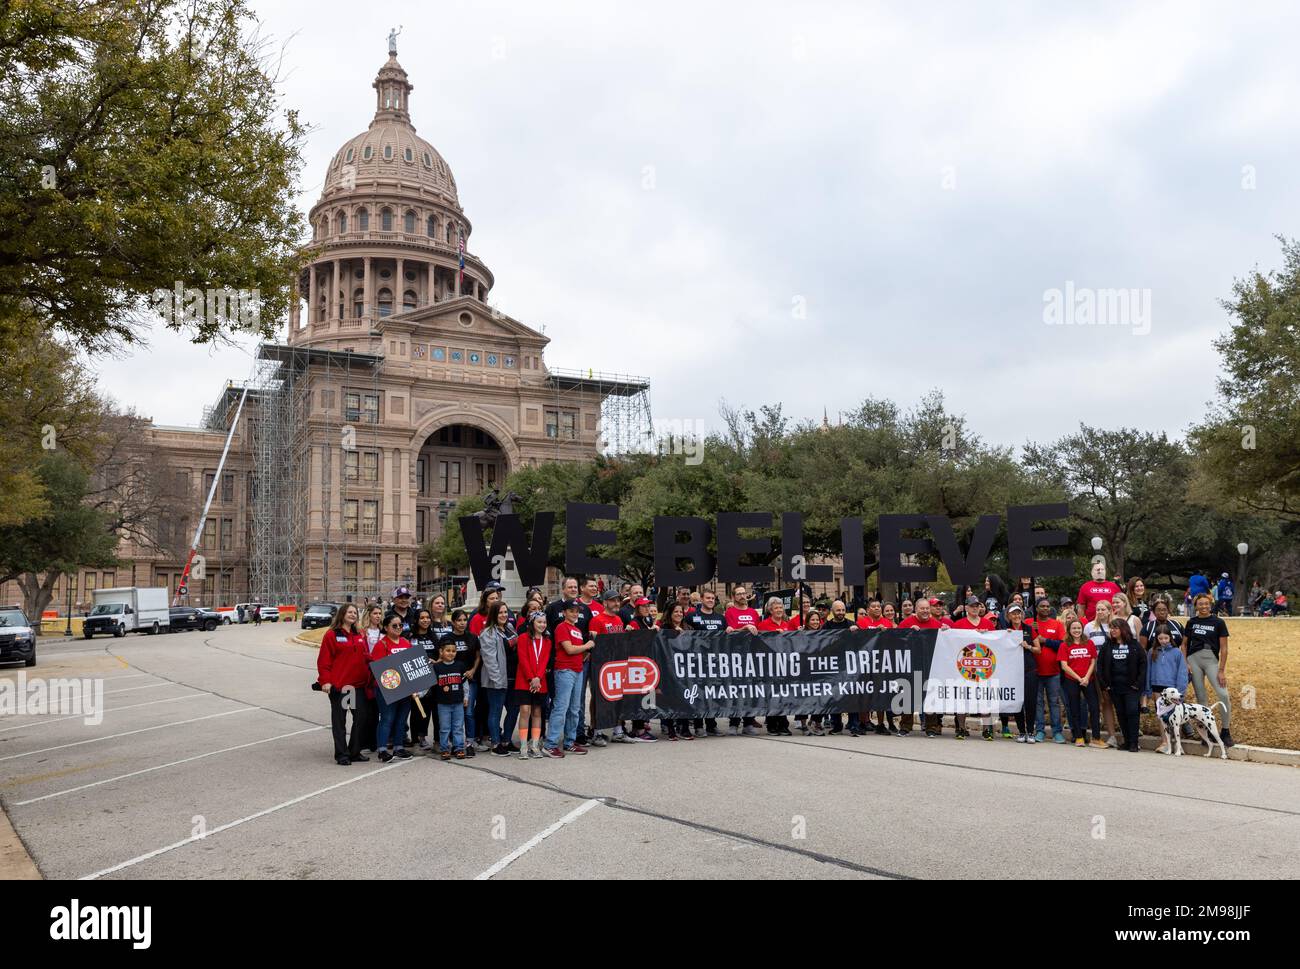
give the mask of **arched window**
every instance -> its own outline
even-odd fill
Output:
[[[358,211],[357,218],[357,224],[358,230],[364,232],[369,230],[369,217],[368,210],[363,208]]]
[[[436,235],[436,222],[433,216],[428,216],[426,224],[426,230],[428,238],[434,238]]]
[[[379,290],[378,297],[378,311],[380,317],[386,317],[391,315],[393,310],[393,299],[391,290],[384,288]]]
[[[385,208],[381,211],[381,231],[390,232],[393,230],[393,214],[391,209]]]
[[[452,222],[448,222],[446,228],[446,241],[451,244],[455,241],[454,237],[453,226]]]
[[[354,148],[350,147],[347,150],[345,157],[345,162],[350,164],[353,160],[354,156]]]
[[[409,234],[414,234],[416,223],[416,213],[412,210],[408,210],[405,215],[404,220],[404,231]]]
[[[338,231],[340,234],[348,232],[348,220],[346,212],[339,214],[337,222],[338,226]]]
[[[365,310],[364,301],[364,289],[359,287],[354,290],[353,298],[354,318],[360,319],[364,314]]]
[[[366,145],[363,150],[362,156],[364,161],[370,161],[372,157],[373,153],[373,149],[371,145]]]
[[[407,163],[414,163],[414,157],[413,148],[407,147],[404,151],[404,158]]]
[[[385,145],[383,154],[385,160],[391,161],[393,157],[392,145]]]
[[[427,151],[423,153],[423,161],[425,169],[432,169],[432,155]]]
[[[417,305],[417,298],[416,293],[412,290],[406,290],[403,294],[403,300],[402,311],[407,312],[415,309]]]

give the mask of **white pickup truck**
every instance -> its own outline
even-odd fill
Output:
[[[168,630],[170,624],[169,591],[166,587],[123,587],[97,590],[93,592],[94,606],[84,621],[83,635],[87,640],[98,634],[111,634],[120,638],[128,632],[141,631],[151,635]]]

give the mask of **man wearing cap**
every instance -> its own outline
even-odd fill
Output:
[[[1034,711],[1035,742],[1042,743],[1046,740],[1045,730],[1049,722],[1052,729],[1052,738],[1055,743],[1062,744],[1066,742],[1062,727],[1060,709],[1061,702],[1060,667],[1058,652],[1066,637],[1066,630],[1059,620],[1052,618],[1050,601],[1045,596],[1038,599],[1036,605],[1036,618],[1026,621],[1038,650],[1037,669],[1039,677],[1038,692],[1049,711],[1045,719],[1036,701]],[[1030,720],[1026,717],[1027,729]]]
[[[713,589],[706,589],[701,593],[699,606],[685,615],[685,623],[690,629],[707,632],[719,632],[726,629],[725,617],[716,611],[717,595]],[[694,723],[697,736],[720,736],[716,718],[697,718]]]
[[[656,624],[650,614],[651,599],[641,596],[633,601],[634,612],[631,621],[626,624],[625,628],[630,631],[639,630],[651,630],[657,628]],[[632,720],[628,739],[634,742],[648,743],[657,741],[649,729],[649,720]]]
[[[604,593],[604,608],[592,613],[588,627],[589,638],[593,641],[599,636],[608,633],[619,633],[625,630],[624,623],[618,611],[621,596],[620,592],[611,587]],[[600,732],[595,732],[590,739],[590,746],[603,748],[610,742],[610,738]],[[631,742],[621,722],[614,727],[613,740],[620,743]]]
[[[945,624],[933,614],[934,605],[940,600],[921,597],[916,600],[913,614],[899,622],[899,629],[943,629]],[[942,730],[942,714],[923,713],[924,731],[926,737],[938,737]],[[913,723],[913,713],[903,713],[901,719],[901,728],[898,733],[899,736],[906,736],[910,733]]]
[[[566,754],[587,754],[587,746],[577,743],[578,723],[582,702],[585,662],[594,645],[576,625],[584,603],[577,599],[568,599],[562,605],[564,617],[557,627],[554,638],[554,680],[555,686],[543,750],[545,756],[561,760]]]
[[[414,613],[411,607],[411,594],[408,588],[403,586],[395,589],[393,593],[393,604],[383,619],[383,628],[387,628],[388,620],[395,616],[402,621],[402,637],[409,639],[414,618]]]

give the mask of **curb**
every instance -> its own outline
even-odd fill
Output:
[[[43,877],[23,843],[16,833],[6,813],[0,809],[0,880],[43,880]]]
[[[1300,751],[1278,748],[1260,747],[1239,743],[1227,750],[1228,759],[1246,762],[1271,764],[1295,767],[1300,767]],[[1199,741],[1184,741],[1184,756],[1204,756],[1205,748]],[[1154,751],[1160,746],[1160,738],[1144,735],[1139,741],[1143,749]],[[1218,756],[1217,748],[1214,756]]]

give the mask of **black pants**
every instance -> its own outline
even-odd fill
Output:
[[[1064,675],[1061,681],[1066,696],[1068,714],[1072,736],[1076,740],[1090,731],[1091,738],[1095,740],[1100,737],[1100,713],[1099,694],[1095,680],[1091,680],[1085,688],[1076,680]],[[1086,714],[1084,710],[1085,702],[1087,707]]]
[[[1112,688],[1110,692],[1115,709],[1117,720],[1122,730],[1126,746],[1131,750],[1139,750],[1140,724],[1140,693],[1132,690],[1120,690]]]
[[[354,731],[359,729],[361,738],[361,749],[377,750],[378,703],[376,699],[366,697],[363,690],[358,690],[356,696],[357,720],[361,722],[359,728],[354,724]]]
[[[417,744],[420,739],[429,737],[430,719],[433,714],[433,710],[431,696],[433,691],[430,691],[420,697],[420,701],[424,706],[425,712],[422,716],[419,709],[413,702],[410,707],[409,726],[410,736],[413,744]],[[436,735],[437,727],[435,722],[434,729]]]
[[[749,717],[739,718],[733,717],[729,719],[729,725],[732,727],[738,727],[742,725],[742,720],[744,726],[757,726],[757,719],[754,717]]]
[[[765,723],[768,733],[772,733],[789,730],[789,718],[785,716],[772,715],[765,718]]]
[[[329,693],[329,700],[331,708],[331,723],[336,759],[346,756],[357,757],[361,753],[363,735],[366,729],[366,719],[367,703],[363,690],[352,691],[353,700],[350,712],[343,704],[344,693],[338,687],[332,687]],[[349,711],[352,715],[352,730],[349,738],[346,729],[346,719]]]
[[[694,728],[697,733],[707,730],[710,731],[717,731],[717,720],[714,718],[695,718],[693,722]]]
[[[1022,734],[1034,734],[1038,705],[1038,686],[1039,678],[1036,665],[1033,661],[1033,657],[1026,657],[1023,690],[1024,701],[1021,710],[1013,714],[1018,731]],[[1006,730],[1011,714],[1000,714],[1000,725]]]

